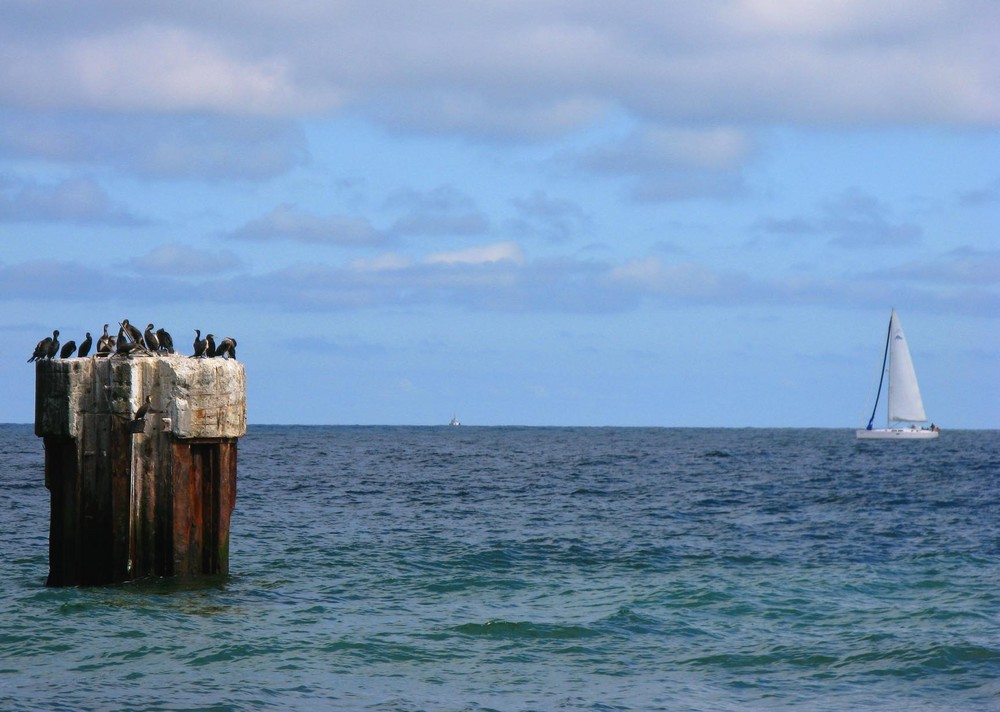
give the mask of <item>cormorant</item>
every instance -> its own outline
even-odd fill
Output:
[[[122,341],[123,334],[127,334],[128,340],[142,345],[143,337],[142,333],[138,328],[131,324],[128,319],[122,319],[121,326],[118,336],[118,342]]]
[[[82,358],[88,356],[92,343],[92,338],[90,332],[86,332],[86,337],[84,341],[80,344],[77,356]]]
[[[141,343],[134,342],[126,340],[122,340],[115,343],[115,351],[116,355],[127,355],[135,351],[145,351],[145,350]]]
[[[147,413],[151,411],[151,401],[152,397],[151,395],[147,395],[144,402],[137,410],[134,417],[134,421],[140,421],[144,419]]]
[[[216,357],[232,357],[235,361],[236,357],[236,340],[230,337],[225,337],[219,344],[216,349]]]
[[[204,357],[207,346],[207,340],[201,338],[201,334],[200,329],[195,329],[196,333],[196,337],[193,344],[194,352],[192,357]]]
[[[29,363],[33,361],[45,358],[48,353],[50,345],[52,341],[52,337],[46,337],[37,343],[32,355],[28,360]]]
[[[59,356],[61,359],[65,359],[71,357],[73,353],[76,349],[76,344],[74,340],[70,340],[65,344],[63,345]]]
[[[216,354],[216,346],[213,334],[207,334],[205,338],[207,345],[205,355],[209,357],[214,357]]]
[[[159,350],[160,344],[157,336],[152,329],[154,325],[150,322],[147,326],[143,336],[147,349],[156,354]]]
[[[164,328],[159,328],[156,333],[159,343],[160,350],[170,354],[174,354],[174,347],[171,335]]]
[[[97,346],[97,354],[105,353],[109,353],[113,350],[114,346],[112,342],[112,338],[108,332],[109,324],[104,324],[103,331],[103,335],[98,339]]]
[[[54,330],[52,340],[49,345],[47,355],[46,353],[46,358],[50,359],[54,358],[59,351],[59,346],[60,346],[58,338],[59,334],[59,330]]]

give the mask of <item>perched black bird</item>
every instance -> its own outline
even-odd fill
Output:
[[[146,346],[151,352],[156,353],[159,351],[160,346],[158,338],[156,334],[153,330],[154,325],[150,322],[147,326],[143,336]]]
[[[88,356],[92,343],[92,338],[90,332],[87,332],[85,340],[80,344],[77,356],[82,358]]]
[[[30,362],[42,359],[46,357],[48,353],[50,345],[52,341],[52,337],[46,337],[37,343],[32,355],[27,361]]]
[[[236,360],[236,340],[230,337],[225,337],[219,344],[216,349],[216,357],[230,357]]]
[[[216,354],[216,346],[213,334],[207,334],[205,338],[207,345],[205,355],[209,357],[214,357]]]
[[[108,332],[109,324],[104,324],[103,331],[103,335],[98,339],[97,346],[97,354],[109,353],[113,350],[114,346],[112,339]]]
[[[143,341],[143,334],[139,329],[130,323],[128,319],[123,319],[120,328],[115,346],[116,354],[122,355],[129,354],[133,352],[149,353],[145,347]]]
[[[160,328],[155,332],[158,339],[160,351],[164,351],[169,354],[175,353],[172,337],[165,329]]]
[[[137,410],[134,416],[134,420],[137,421],[143,420],[148,412],[157,412],[151,408],[151,401],[152,397],[151,395],[147,395],[144,402]]]
[[[114,346],[116,355],[128,355],[135,351],[145,352],[145,349],[141,343],[133,342],[126,340],[121,340],[123,341],[116,342]]]
[[[59,358],[64,359],[71,357],[76,349],[76,344],[74,340],[70,340],[62,347]]]
[[[201,334],[200,329],[195,329],[196,335],[193,345],[194,351],[192,357],[204,357],[207,347],[207,340],[201,338]]]
[[[143,340],[142,332],[136,327],[131,324],[128,319],[122,319],[121,326],[118,336],[119,347],[121,342],[123,339],[123,335],[127,335],[129,341],[141,344]]]
[[[46,358],[50,359],[54,358],[59,351],[60,344],[58,338],[59,334],[59,330],[54,330],[52,340],[49,345],[47,355],[46,353]]]

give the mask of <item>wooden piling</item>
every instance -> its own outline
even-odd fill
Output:
[[[49,586],[100,585],[153,576],[228,574],[229,523],[236,496],[237,441],[246,431],[246,377],[242,364],[232,359],[197,359],[178,356],[133,357],[101,357],[36,361],[36,395],[35,434],[44,439],[45,479],[51,497]],[[151,411],[140,421],[133,417],[149,395]]]

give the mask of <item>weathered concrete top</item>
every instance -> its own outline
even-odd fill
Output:
[[[233,359],[174,356],[151,356],[134,358],[96,357],[44,360],[36,362],[35,434],[39,436],[59,436],[80,437],[83,414],[112,414],[131,419],[148,395],[152,396],[151,407],[157,412],[146,416],[164,418],[163,428],[178,438],[227,438],[244,436],[246,429],[246,377],[243,365]]]

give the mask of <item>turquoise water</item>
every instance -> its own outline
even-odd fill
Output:
[[[172,710],[493,710],[1000,709],[1000,432],[945,432],[937,442],[856,442],[848,430],[709,430],[685,429],[252,427],[239,446],[239,492],[232,522],[230,576],[188,582],[164,580],[93,589],[46,589],[48,504],[41,443],[27,426],[0,426],[0,544],[5,574],[0,581],[0,709]]]

